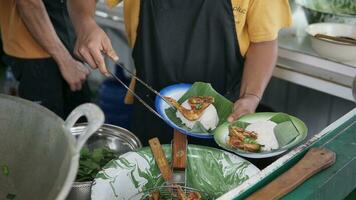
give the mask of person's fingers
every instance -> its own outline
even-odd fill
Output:
[[[240,110],[242,109],[237,109],[233,111],[229,116],[227,120],[229,121],[227,122],[232,122],[236,120],[242,116],[249,113],[250,112],[246,109]]]
[[[71,83],[69,84],[70,90],[74,92],[76,89],[76,88],[75,84]]]
[[[90,70],[82,63],[77,61],[78,66],[77,64],[79,70],[84,74],[84,79],[86,79],[89,75],[90,74]]]
[[[238,110],[241,105],[238,103],[234,103],[234,107],[233,108],[234,110]]]
[[[79,81],[76,85],[76,91],[80,91],[82,88],[82,83],[80,82]]]
[[[119,56],[118,56],[113,48],[111,43],[109,39],[107,38],[103,40],[103,45],[102,43],[103,48],[103,52],[108,56],[114,61],[115,61],[115,62],[119,60]]]
[[[227,120],[227,121],[231,123],[231,122],[235,121],[238,117],[238,113],[234,112],[230,114]]]
[[[73,52],[75,57],[80,60],[84,60],[83,56],[81,55],[79,50],[78,46],[75,46],[74,51],[75,52]]]
[[[90,53],[90,52],[83,48],[81,48],[80,50],[79,48],[79,53],[81,56],[83,61],[87,63],[91,67],[94,69],[98,68],[97,67],[97,66],[91,54]]]
[[[91,51],[90,52],[95,62],[95,63],[98,67],[101,73],[107,76],[109,76],[108,70],[107,70],[105,62],[102,54],[100,50],[96,49],[91,49]]]

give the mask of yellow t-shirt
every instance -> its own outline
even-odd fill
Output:
[[[292,24],[292,18],[288,0],[231,0],[232,3],[237,35],[239,42],[241,54],[244,56],[248,49],[251,42],[255,43],[274,40],[277,38],[279,30]],[[140,0],[124,0],[124,12],[125,24],[129,43],[132,48],[134,46],[137,34],[137,29],[139,22],[139,18]],[[107,0],[108,5],[112,6],[116,5],[123,0]]]
[[[5,53],[11,56],[22,58],[46,58],[51,57],[35,40],[30,33],[26,27],[19,14],[17,10],[15,0],[0,0],[0,21],[1,37],[3,44],[3,48]]]

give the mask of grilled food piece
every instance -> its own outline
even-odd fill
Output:
[[[189,194],[187,198],[187,200],[201,200],[201,196],[199,192],[193,192],[189,193]]]
[[[151,193],[149,200],[160,200],[160,192],[159,191],[155,191]]]
[[[228,143],[229,143],[231,147],[236,148],[247,151],[252,152],[259,152],[261,149],[261,145],[256,142],[257,136],[258,135],[254,132],[247,131],[242,128],[233,126],[230,126],[229,129],[229,139]]]
[[[206,108],[208,108],[214,101],[214,97],[208,96],[194,96],[190,98],[189,98],[188,102],[191,107],[191,109],[188,109],[182,106],[174,99],[170,97],[165,97],[165,99],[171,103],[187,120],[192,121],[198,120],[203,114]]]
[[[185,193],[179,185],[176,186],[177,190],[178,200],[201,200],[201,196],[199,192],[190,192],[187,197]]]

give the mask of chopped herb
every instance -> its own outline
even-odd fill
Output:
[[[2,171],[4,175],[5,176],[9,176],[10,171],[9,173],[9,167],[7,165],[3,165],[2,167]]]
[[[244,143],[251,144],[258,144],[255,139],[254,139],[250,137],[245,137],[244,139]]]
[[[198,110],[202,109],[203,105],[202,104],[198,104],[195,106],[197,110]]]
[[[8,195],[7,193],[6,199],[12,200],[16,198],[16,195],[14,194],[9,193]]]
[[[79,169],[77,174],[76,181],[80,182],[87,181],[92,181],[95,177],[98,172],[110,161],[118,157],[116,153],[109,149],[105,147],[106,148],[97,148],[91,151],[86,147],[84,147],[81,151],[79,166]]]

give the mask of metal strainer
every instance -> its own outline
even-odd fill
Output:
[[[91,190],[92,182],[74,182],[72,186],[71,190],[67,198],[67,200],[86,200],[90,199]]]
[[[173,185],[165,185],[167,186],[163,186],[149,189],[136,194],[129,199],[130,200],[141,200],[152,199],[152,194],[155,192],[159,192],[159,200],[182,200],[182,198],[179,198],[178,191],[177,187]],[[198,192],[202,198],[199,199],[204,200],[212,200],[215,198],[205,192],[193,188],[185,187],[181,186],[180,188],[181,188],[183,192],[187,197],[190,193],[194,192]]]
[[[185,178],[185,174],[183,176],[183,181],[173,176],[177,176],[172,171],[166,157],[158,138],[152,138],[149,142],[151,149],[157,165],[160,171],[165,182],[163,186],[152,188],[138,193],[134,195],[129,199],[134,200],[143,200],[147,199],[158,200],[207,200],[214,199],[212,196],[205,192],[194,188],[186,187]],[[173,150],[180,147],[178,143],[187,142],[183,140],[179,141],[176,132],[173,141],[172,149],[173,169],[175,165],[174,163],[178,164],[182,167],[185,173],[186,155],[184,152],[184,157],[182,160],[182,156],[178,155],[179,151]],[[182,196],[188,196],[196,191],[202,197],[193,199],[187,198],[182,198]],[[159,198],[152,198],[154,192],[159,192]],[[184,149],[187,145],[183,145]]]

